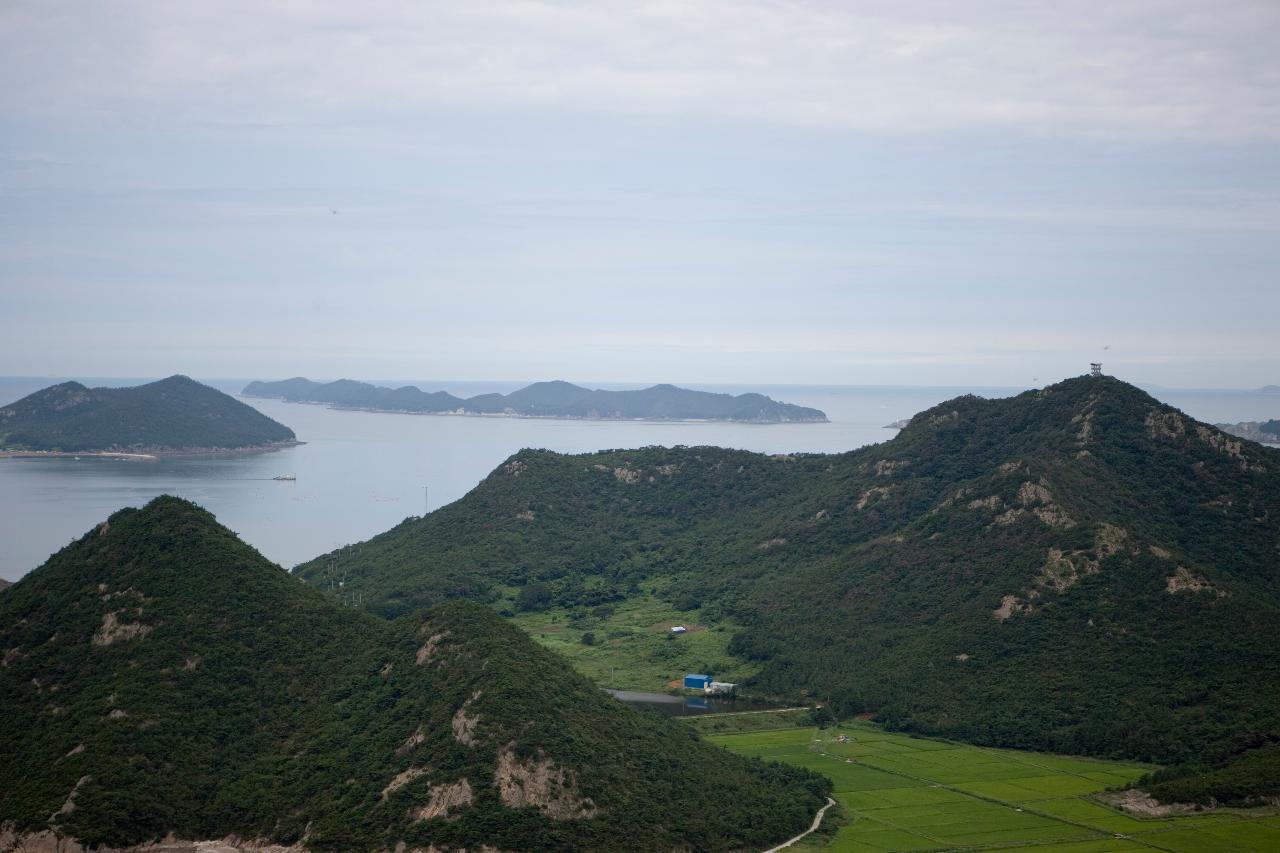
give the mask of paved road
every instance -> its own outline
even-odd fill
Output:
[[[827,803],[816,814],[812,824],[810,828],[804,832],[775,847],[764,852],[767,853],[775,853],[791,846],[818,829],[824,816],[826,811],[832,806],[836,805],[836,801],[828,796]]]

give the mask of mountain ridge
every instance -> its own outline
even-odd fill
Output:
[[[0,451],[42,453],[132,452],[137,453],[216,452],[272,449],[297,443],[293,431],[242,402],[181,374],[161,380],[127,388],[90,388],[73,381],[50,386],[0,408]]]
[[[1189,418],[1127,383],[1108,377],[1082,377],[1005,399],[955,398],[918,414],[891,441],[843,454],[770,456],[711,448],[651,448],[570,456],[527,450],[513,456],[461,501],[297,568],[314,583],[326,567],[339,572],[383,615],[460,595],[494,602],[509,589],[540,583],[556,606],[577,607],[626,598],[637,583],[661,578],[666,599],[702,622],[720,612],[744,627],[729,648],[762,668],[746,688],[786,696],[816,695],[843,714],[874,713],[890,727],[993,745],[1174,763],[1226,761],[1247,747],[1280,739],[1280,654],[1264,639],[1280,631],[1280,456]]]
[[[464,399],[443,391],[424,392],[414,386],[391,388],[343,379],[328,383],[316,383],[301,377],[275,382],[250,382],[242,392],[245,396],[283,399],[287,401],[324,403],[334,407],[401,413],[491,415],[572,419],[677,420],[714,420],[749,423],[788,423],[827,422],[826,414],[819,410],[780,402],[754,392],[734,395],[695,391],[664,383],[640,390],[618,391],[592,390],[561,380],[534,383],[509,394],[487,393]]]
[[[685,727],[636,711],[610,698],[486,608],[459,601],[394,623],[339,604],[264,559],[197,505],[163,496],[141,509],[121,510],[58,553],[0,597],[0,696],[8,722],[0,731],[0,829],[11,838],[129,847],[166,837],[197,840],[234,836],[314,850],[385,850],[397,847],[614,850],[622,837],[635,849],[764,847],[805,827],[830,786],[815,774],[738,758],[702,742]]]

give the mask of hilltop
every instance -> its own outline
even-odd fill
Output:
[[[840,714],[871,713],[890,727],[993,745],[1174,763],[1220,764],[1280,736],[1280,565],[1280,455],[1194,420],[1128,384],[1106,377],[1082,377],[1006,399],[958,398],[916,415],[891,441],[841,455],[769,456],[710,447],[616,451],[576,456],[525,450],[504,463],[462,501],[299,567],[302,577],[321,583],[327,571],[341,572],[375,612],[388,615],[459,595],[492,602],[533,586],[552,607],[587,608],[636,596],[641,584],[654,586],[692,622],[742,625],[728,649],[760,667],[747,688],[782,696],[826,698]]]
[[[0,837],[53,847],[58,838],[119,848],[165,837],[194,840],[236,837],[319,850],[460,849],[644,850],[761,848],[806,828],[830,784],[807,771],[737,757],[700,741],[692,731],[615,701],[484,607],[460,601],[393,623],[344,607],[271,564],[195,504],[162,496],[141,509],[124,509],[64,549],[0,597],[0,700],[7,718],[0,735]]]
[[[334,407],[390,412],[485,415],[586,419],[704,420],[763,423],[826,422],[826,415],[820,410],[777,402],[766,396],[753,393],[734,395],[696,391],[665,384],[639,390],[618,391],[592,390],[562,381],[538,382],[506,395],[491,393],[464,399],[442,391],[426,393],[411,385],[393,389],[350,380],[318,383],[300,377],[276,382],[251,382],[242,393],[247,396],[329,404]]]
[[[0,451],[88,453],[93,452],[186,452],[267,449],[297,442],[293,431],[240,401],[185,376],[175,375],[163,380],[128,388],[89,388],[77,382],[66,382],[46,388],[0,408]]]

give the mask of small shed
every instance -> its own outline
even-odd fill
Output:
[[[736,683],[712,681],[707,688],[707,692],[725,694],[734,692],[736,688]]]
[[[682,634],[687,632],[686,627],[682,625],[678,625],[670,628],[670,634]]]
[[[712,682],[712,676],[701,674],[686,674],[683,683],[684,687],[689,689],[708,690]]]

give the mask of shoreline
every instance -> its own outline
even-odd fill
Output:
[[[831,423],[829,418],[818,419],[772,420],[743,420],[710,418],[596,417],[565,415],[538,415],[509,412],[431,411],[387,409],[357,406],[347,406],[320,401],[292,400],[279,397],[239,394],[240,399],[272,400],[290,404],[320,406],[331,410],[340,411],[386,414],[449,417],[505,418],[520,419],[616,422],[668,424],[735,424],[755,426],[768,426],[798,424],[820,424]]]
[[[0,459],[41,459],[90,458],[150,461],[166,458],[198,458],[246,455],[265,453],[302,445],[307,442],[293,440],[269,444],[232,448],[144,448],[134,451],[120,451],[102,450],[78,451],[0,450]]]

